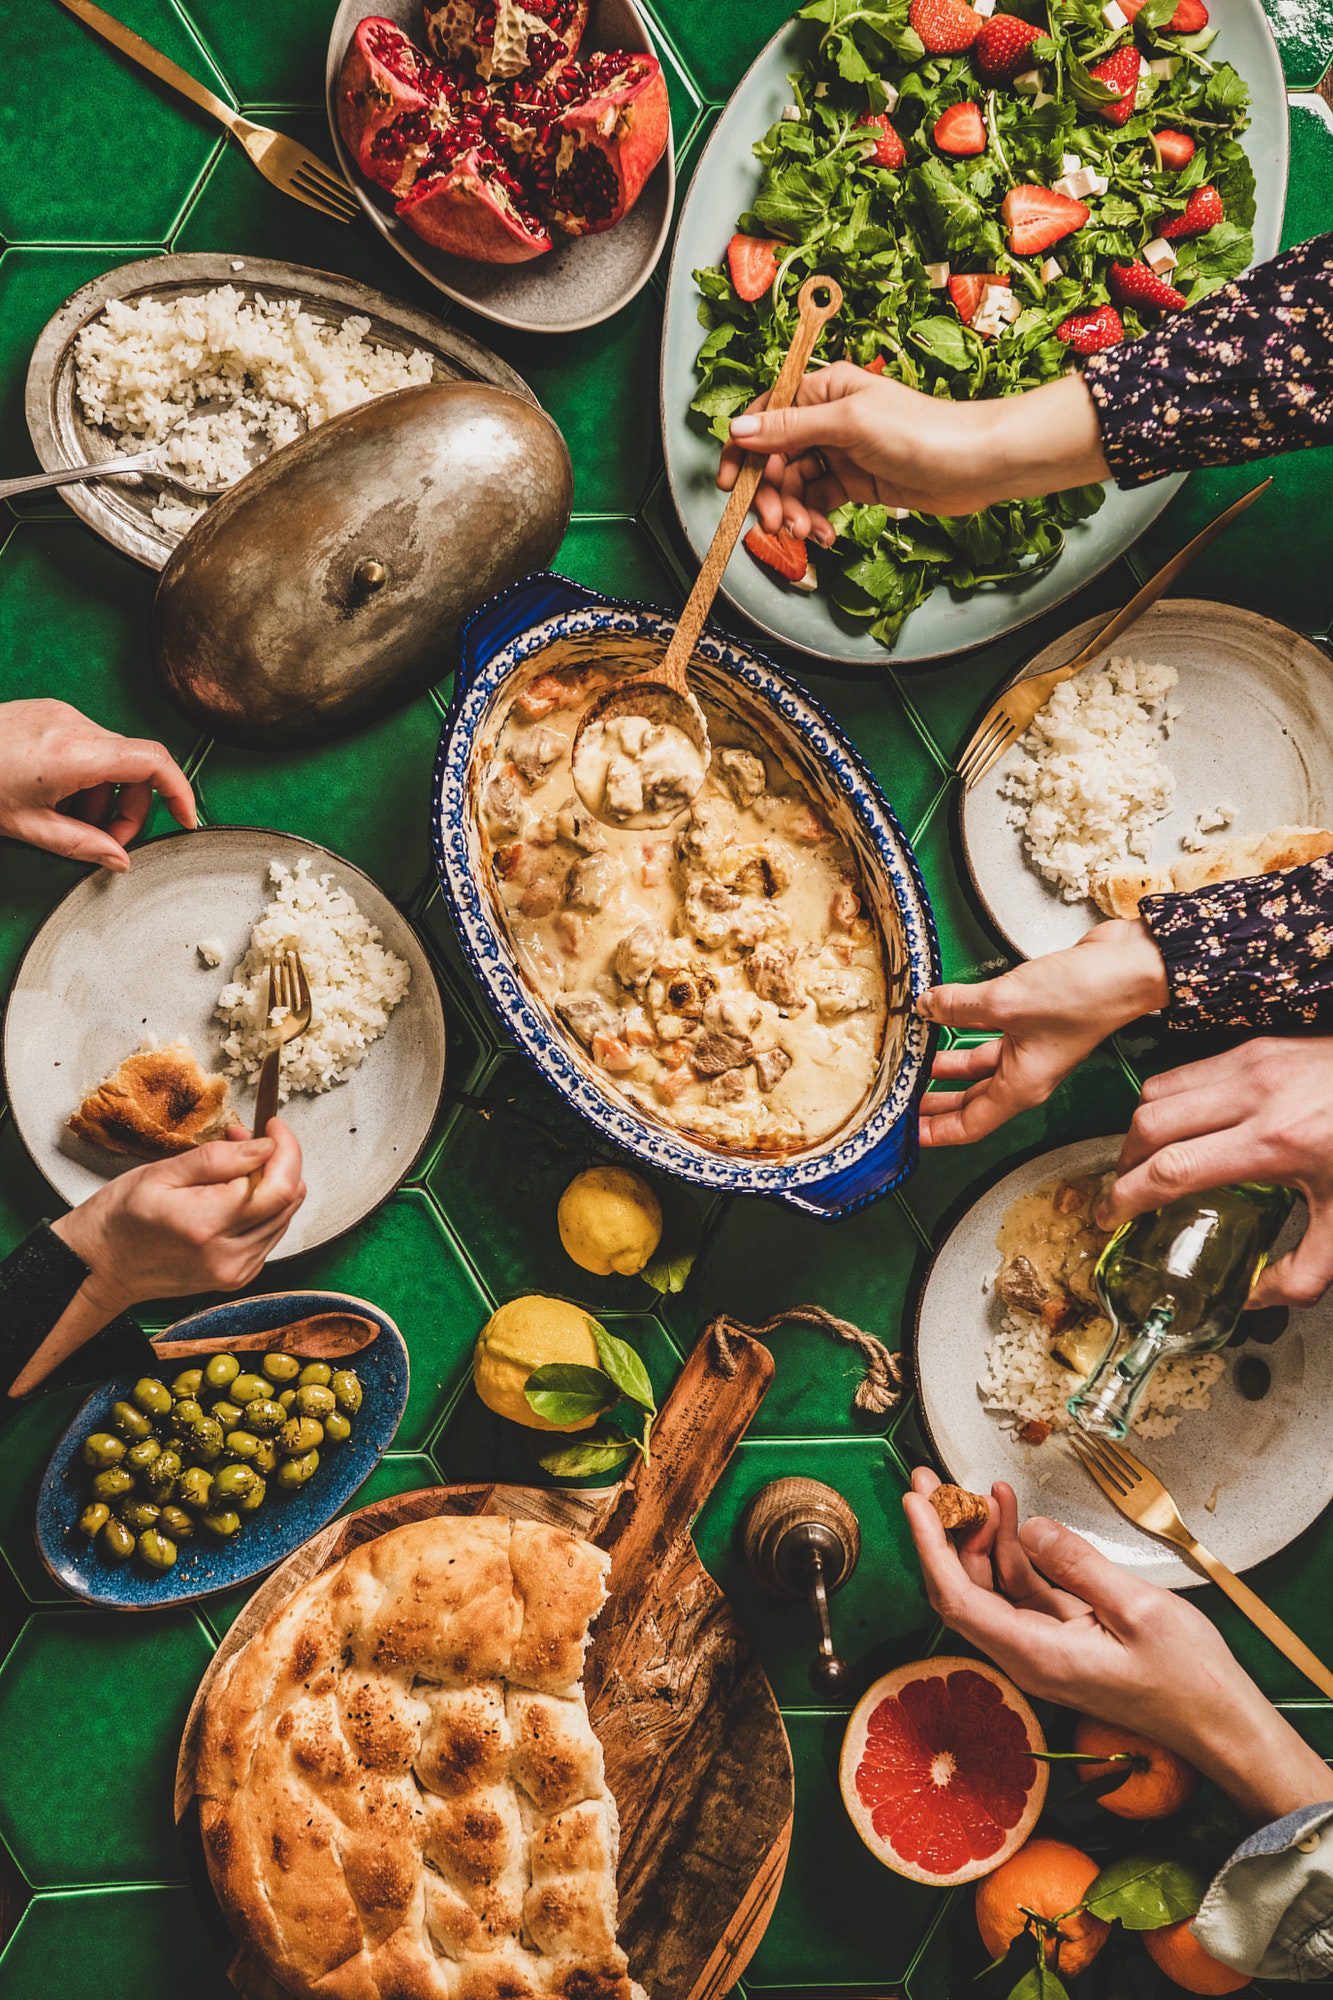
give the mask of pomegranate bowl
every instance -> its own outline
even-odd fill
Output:
[[[449,0],[373,0],[342,0],[332,27],[326,67],[327,112],[338,161],[372,223],[399,253],[441,291],[497,322],[530,331],[562,333],[597,324],[620,308],[646,284],[662,252],[674,202],[674,165],[666,76],[631,0]]]

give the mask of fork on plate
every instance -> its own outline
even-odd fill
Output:
[[[293,950],[269,962],[265,1026],[271,1042],[259,1072],[253,1128],[254,1137],[263,1136],[278,1107],[282,1051],[285,1045],[308,1031],[313,1013],[310,989],[299,953]],[[253,1192],[262,1176],[262,1169],[257,1169],[249,1178],[249,1190]],[[281,1019],[274,1020],[274,1011],[280,1011]]]
[[[1178,1548],[1214,1582],[1263,1635],[1325,1695],[1333,1695],[1333,1674],[1292,1630],[1246,1584],[1197,1540],[1182,1518],[1172,1496],[1162,1482],[1121,1443],[1081,1431],[1068,1433],[1070,1448],[1117,1511],[1135,1525]]]
[[[257,170],[277,189],[337,222],[348,223],[356,217],[359,208],[343,176],[290,137],[247,119],[155,47],[90,0],[60,0],[65,7],[121,53],[220,122],[236,138]]]

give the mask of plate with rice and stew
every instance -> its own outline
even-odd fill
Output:
[[[307,1195],[277,1253],[283,1259],[317,1247],[348,1231],[389,1197],[411,1170],[430,1137],[443,1091],[446,1034],[439,992],[426,952],[406,918],[367,875],[321,846],[265,829],[233,827],[170,835],[138,847],[127,874],[90,873],[59,903],[29,945],[13,983],[2,1032],[5,1086],[18,1131],[38,1167],[62,1199],[74,1206],[143,1160],[173,1157],[252,1119],[258,1073],[268,1046],[268,964],[274,956],[297,949],[311,990],[312,1021],[283,1051],[279,1111],[302,1145]]]
[[[1206,1580],[1169,1547],[1136,1529],[1114,1510],[1072,1455],[1066,1401],[1094,1369],[1114,1334],[1096,1293],[1092,1274],[1107,1237],[1092,1217],[1123,1143],[1115,1136],[1085,1140],[1027,1159],[974,1197],[935,1255],[918,1305],[911,1346],[924,1434],[947,1478],[983,1494],[999,1479],[1015,1488],[1020,1516],[1042,1513],[1062,1521],[1137,1575],[1173,1588],[1191,1588]],[[1333,1415],[1333,1382],[1324,1360],[1333,1330],[1333,1295],[1315,1308],[1245,1313],[1226,1349],[1164,1362],[1150,1380],[1127,1443],[1170,1489],[1186,1522],[1216,1555],[1238,1572],[1276,1553],[1309,1526],[1333,1497],[1327,1438]],[[1301,1209],[1278,1247],[1280,1255],[1305,1227]]]

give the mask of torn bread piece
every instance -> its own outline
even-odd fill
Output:
[[[1312,828],[1282,827],[1260,836],[1238,837],[1213,844],[1202,850],[1185,856],[1166,869],[1123,868],[1111,871],[1092,884],[1092,896],[1098,908],[1109,917],[1135,918],[1142,898],[1153,894],[1191,891],[1221,882],[1297,867],[1333,852],[1333,831]]]
[[[159,1046],[139,1048],[88,1094],[69,1121],[69,1128],[84,1140],[112,1152],[148,1162],[187,1152],[225,1131],[228,1109],[229,1086],[226,1077],[205,1073],[187,1042],[179,1040]]]
[[[986,1522],[989,1515],[989,1504],[986,1498],[954,1484],[945,1482],[932,1491],[929,1497],[947,1534],[961,1531]]]

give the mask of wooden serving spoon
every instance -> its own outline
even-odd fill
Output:
[[[686,735],[700,758],[695,793],[706,775],[712,752],[706,718],[686,679],[688,665],[743,527],[764,469],[765,455],[747,454],[663,659],[656,672],[627,678],[589,704],[572,739],[571,770],[574,786],[587,809],[608,825],[640,827],[664,826],[679,815],[694,794],[674,790],[671,804],[618,817],[609,811],[601,788],[595,781],[601,766],[589,753],[587,734],[591,726],[630,715],[670,723]],[[769,411],[784,409],[794,402],[821,329],[841,308],[843,293],[833,278],[811,276],[798,293],[798,324],[779,374],[768,396]],[[580,745],[585,750],[581,772]]]
[[[165,1361],[224,1352],[238,1353],[255,1351],[284,1353],[310,1360],[333,1360],[359,1353],[379,1336],[380,1326],[364,1316],[331,1311],[264,1331],[236,1336],[187,1339],[154,1338],[151,1343],[156,1355]]]

